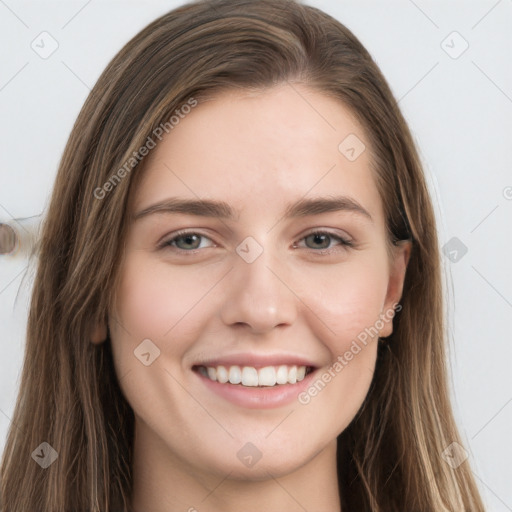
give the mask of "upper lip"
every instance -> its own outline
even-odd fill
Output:
[[[212,358],[205,358],[204,360],[196,362],[193,366],[201,366],[210,367],[223,366],[228,367],[237,365],[242,367],[247,366],[258,368],[270,366],[291,365],[311,367],[317,367],[309,358],[296,355],[286,354],[266,354],[244,353],[237,354],[225,355]]]

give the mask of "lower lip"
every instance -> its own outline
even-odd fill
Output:
[[[303,380],[294,384],[286,384],[269,387],[247,387],[239,384],[221,383],[212,380],[196,371],[193,371],[209,389],[218,395],[236,405],[247,408],[260,409],[266,409],[275,408],[289,404],[298,399],[298,395],[304,391],[310,384],[317,370],[307,374]]]

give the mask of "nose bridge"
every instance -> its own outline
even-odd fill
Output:
[[[279,260],[272,248],[264,248],[260,245],[256,246],[255,241],[246,239],[238,247],[233,270],[230,274],[230,281],[226,298],[222,307],[222,318],[227,325],[245,324],[254,331],[262,332],[267,331],[279,325],[291,324],[295,318],[296,312],[295,296],[284,283],[285,279],[279,275],[285,266],[280,264]]]

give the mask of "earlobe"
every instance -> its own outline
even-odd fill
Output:
[[[107,326],[105,322],[97,323],[91,334],[91,342],[94,344],[99,344],[105,341],[108,335]]]

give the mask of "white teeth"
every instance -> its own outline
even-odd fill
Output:
[[[229,370],[229,382],[232,384],[238,384],[242,382],[242,374],[241,370],[239,366],[231,366]]]
[[[228,382],[228,373],[225,367],[223,366],[218,366],[217,369],[217,379],[220,383],[224,383]]]
[[[247,386],[258,386],[258,374],[257,370],[253,367],[243,367],[242,372],[242,385]]]
[[[200,373],[213,381],[217,381],[220,383],[240,384],[247,387],[266,386],[272,386],[286,384],[294,384],[303,380],[306,375],[306,366],[286,365],[264,367],[259,369],[253,367],[247,366],[242,367],[235,365],[228,368],[223,366],[211,367],[199,367]]]
[[[258,382],[260,386],[274,386],[276,383],[276,372],[274,367],[264,367],[258,371]]]
[[[288,383],[288,370],[287,366],[283,365],[282,365],[278,367],[278,368],[276,376],[276,380],[277,384],[284,384]]]
[[[296,366],[292,366],[289,371],[288,374],[288,383],[293,384],[297,382],[297,368]]]

